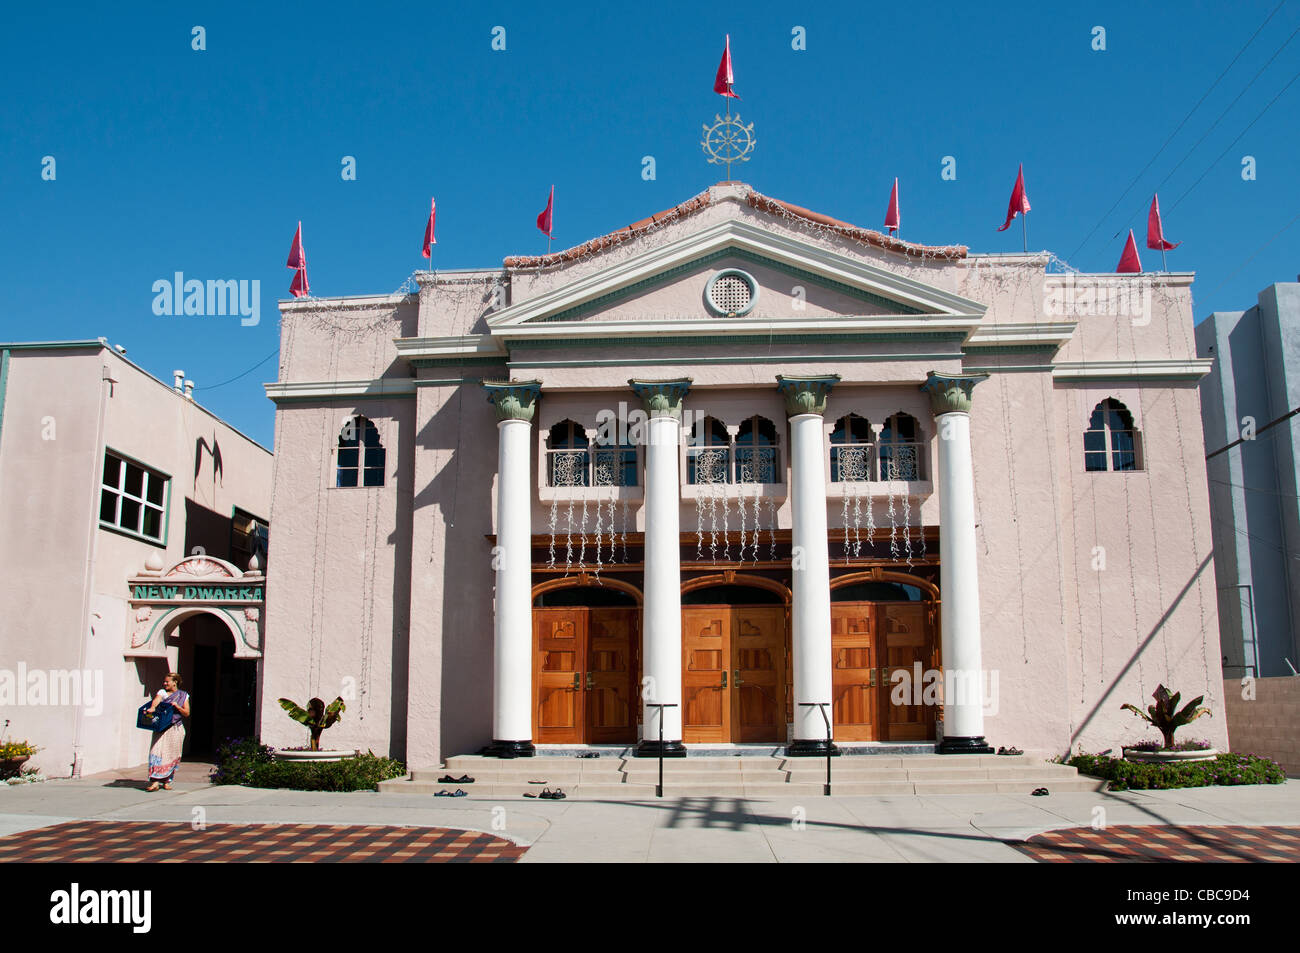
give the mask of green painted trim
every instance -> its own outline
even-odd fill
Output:
[[[86,341],[61,341],[39,342],[18,342],[8,343],[0,342],[0,347],[9,350],[38,350],[61,349],[85,349],[89,348],[100,349],[106,347],[105,343],[96,339]]]
[[[3,433],[3,425],[5,400],[7,389],[7,382],[9,369],[10,351],[7,346],[0,351],[0,441],[2,441]]]
[[[775,355],[707,358],[694,357],[687,359],[679,357],[614,360],[597,359],[568,361],[513,361],[509,366],[514,369],[535,368],[679,365],[687,361],[692,364],[702,365],[759,364],[782,364],[802,362],[826,363],[833,361],[848,363],[863,363],[893,361],[942,361],[959,359],[961,355],[954,353],[924,353],[918,354],[870,355]]]
[[[995,365],[981,366],[971,365],[963,367],[963,372],[970,375],[983,374],[1014,373],[1050,373],[1055,365],[1046,364],[1044,365],[1011,365],[999,366]]]
[[[172,478],[168,476],[166,496],[166,501],[164,511],[164,530],[162,540],[162,544],[165,549],[169,536],[170,524],[170,517],[172,493]]]
[[[1053,343],[1043,343],[1039,342],[1014,345],[987,345],[976,343],[967,343],[963,345],[963,351],[967,353],[978,351],[980,357],[988,354],[1054,352],[1060,350],[1060,345]]]
[[[285,404],[323,403],[339,401],[352,402],[370,400],[395,400],[404,399],[413,400],[415,396],[415,391],[403,393],[338,395],[302,395],[290,395],[274,397],[267,397],[278,406]]]
[[[152,538],[143,535],[120,527],[102,520],[98,520],[98,528],[137,541],[146,543],[157,548],[166,549],[166,544],[165,540],[161,542]],[[167,519],[165,514],[165,524]]]
[[[165,548],[169,537],[171,497],[174,479],[172,475],[156,467],[136,458],[121,452],[106,444],[102,449],[104,454],[110,453],[120,459],[134,464],[153,473],[159,474],[166,478],[166,497],[163,509],[164,513],[163,535],[160,542],[143,534],[128,530],[99,519],[99,528],[161,548]],[[98,511],[103,492],[103,461],[101,456],[99,471],[100,475],[100,496],[96,496],[96,511]]]
[[[163,600],[130,600],[134,602],[152,605],[165,605],[170,606],[152,625],[148,636],[144,645],[134,647],[140,649],[147,648],[154,640],[159,625],[170,615],[177,610],[190,609],[214,613],[221,612],[234,624],[234,629],[240,633],[239,640],[246,646],[250,648],[244,635],[243,627],[235,616],[222,606],[182,602],[174,604]],[[265,598],[262,599],[261,606],[265,607]]]
[[[580,338],[566,337],[532,339],[528,338],[511,339],[512,350],[525,350],[530,348],[563,349],[578,347],[598,347],[606,349],[623,345],[639,347],[696,346],[717,344],[735,347],[738,341],[750,339],[758,346],[768,346],[776,342],[793,344],[838,341],[860,343],[888,343],[926,341],[962,343],[968,332],[961,330],[935,332],[870,332],[848,333],[841,332],[790,334],[714,335],[705,336],[605,337]]]
[[[926,313],[921,310],[855,287],[738,248],[726,248],[706,255],[547,317],[531,319],[525,323],[547,323],[573,320],[624,299],[668,282],[682,275],[726,258],[733,258],[773,269],[796,279],[809,282],[879,306],[894,309],[889,313],[909,315]]]
[[[494,355],[492,356],[476,356],[460,358],[417,358],[409,360],[409,364],[416,368],[427,368],[447,366],[486,364],[502,364],[508,359],[506,355]]]

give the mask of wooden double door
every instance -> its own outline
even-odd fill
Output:
[[[785,608],[781,606],[716,606],[688,606],[683,609],[683,682],[682,711],[684,743],[785,743],[787,734],[789,692]]]
[[[534,651],[533,710],[534,742],[556,744],[631,744],[637,741],[637,682],[639,635],[639,609],[618,607],[533,608]]]
[[[933,690],[925,674],[938,669],[937,632],[930,603],[840,602],[832,604],[832,714],[836,739],[846,741],[917,741],[934,739],[936,708]]]

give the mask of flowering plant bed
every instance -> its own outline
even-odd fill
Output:
[[[1282,783],[1286,780],[1284,770],[1275,762],[1257,756],[1222,753],[1209,760],[1174,763],[1140,763],[1106,755],[1080,753],[1064,762],[1074,767],[1082,774],[1107,780],[1111,791],[1171,789],[1202,786]]]

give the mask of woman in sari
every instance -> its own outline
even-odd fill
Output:
[[[154,732],[149,755],[149,773],[150,783],[146,790],[152,792],[160,788],[170,791],[175,772],[180,762],[185,735],[183,718],[190,716],[189,697],[187,693],[180,690],[181,678],[177,673],[170,673],[164,681],[164,689],[155,696],[148,711],[152,713],[161,702],[166,702],[174,708],[172,724],[164,730]]]

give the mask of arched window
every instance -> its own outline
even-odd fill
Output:
[[[752,416],[741,423],[736,441],[734,453],[734,483],[778,483],[779,463],[777,448],[777,432],[774,422],[760,416]]]
[[[549,485],[553,487],[589,486],[590,445],[584,429],[571,419],[556,424],[551,428],[547,443]]]
[[[635,445],[625,436],[622,443],[601,444],[599,434],[596,447],[592,449],[592,486],[637,486],[637,453]]]
[[[887,418],[881,433],[877,453],[879,461],[879,479],[883,481],[895,480],[906,481],[917,481],[922,479],[920,428],[915,418],[908,414],[899,412]]]
[[[1135,471],[1141,469],[1140,452],[1140,435],[1134,425],[1132,416],[1123,403],[1109,397],[1095,407],[1090,419],[1089,428],[1084,434],[1085,471]]]
[[[695,421],[691,447],[687,450],[687,480],[689,484],[728,483],[730,441],[725,426],[714,417],[706,417]]]
[[[384,485],[386,452],[380,441],[379,433],[373,422],[361,415],[347,419],[340,431],[336,457],[336,487],[380,487]]]
[[[831,482],[868,482],[872,477],[872,434],[868,419],[852,413],[839,418],[831,435]]]

